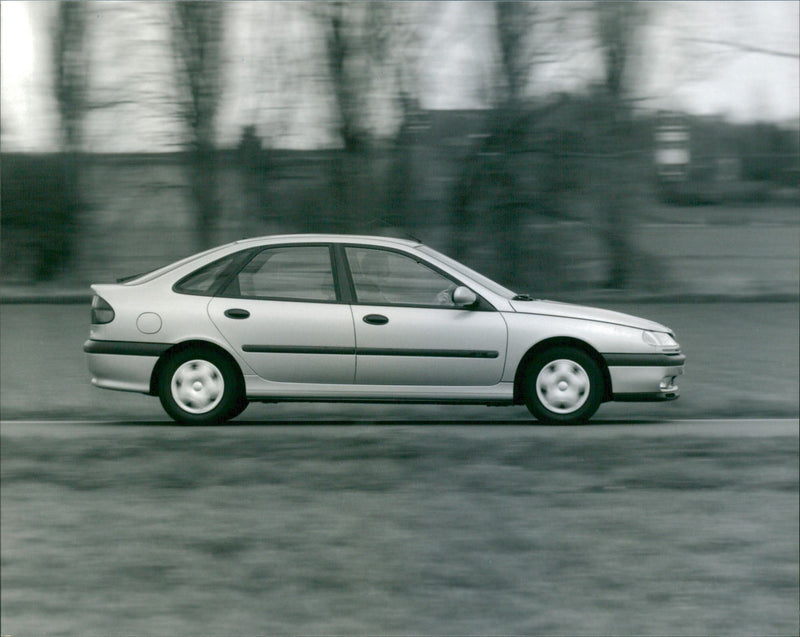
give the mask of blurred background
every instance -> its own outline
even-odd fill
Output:
[[[798,475],[800,228],[800,1],[708,2],[1,2],[0,411],[2,415],[2,632],[35,635],[359,634],[798,635]],[[530,427],[524,408],[253,404],[233,427],[172,428],[155,398],[92,389],[82,352],[89,321],[89,285],[141,272],[226,241],[263,234],[316,231],[413,235],[520,292],[593,303],[656,320],[674,328],[689,362],[680,400],[667,405],[605,404],[593,428]]]
[[[5,298],[30,292],[88,294],[87,284],[138,273],[228,240],[271,233],[324,231],[413,235],[519,291],[565,297],[797,297],[799,281],[800,161],[799,2],[122,2],[2,2],[2,293]]]

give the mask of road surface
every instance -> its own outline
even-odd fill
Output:
[[[265,423],[255,420],[222,427],[182,428],[165,421],[8,421],[2,423],[2,633],[17,635],[197,635],[316,634],[791,635],[798,632],[798,419],[752,420],[604,421],[573,428],[535,426],[526,421],[387,421],[314,419]]]
[[[800,410],[798,383],[800,376],[800,306],[796,303],[657,303],[653,304],[602,304],[606,307],[661,322],[674,329],[687,357],[685,375],[679,379],[681,399],[668,403],[611,403],[600,406],[596,419],[746,417],[796,417]],[[91,384],[82,347],[89,334],[89,306],[83,305],[0,305],[0,413],[4,419],[41,418],[166,418],[157,398],[96,389]],[[462,419],[531,420],[525,407],[506,408],[438,406],[306,405],[277,404],[273,405],[250,405],[241,418],[247,420],[296,418],[298,414],[334,414],[338,418],[350,418],[354,414],[364,418],[408,417]]]

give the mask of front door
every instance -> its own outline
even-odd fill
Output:
[[[303,245],[266,248],[257,254],[234,279],[222,294],[211,301],[208,307],[210,318],[225,338],[255,372],[259,376],[269,381],[307,383],[353,383],[355,371],[355,344],[351,306],[340,302],[334,282],[330,249],[327,245]]]
[[[379,248],[350,246],[345,250],[356,297],[353,312],[356,340],[356,383],[434,386],[486,386],[498,383],[501,379],[504,367],[507,341],[507,326],[500,313],[489,309],[467,309],[455,306],[451,293],[459,283],[409,255]]]

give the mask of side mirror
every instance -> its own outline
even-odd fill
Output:
[[[468,307],[476,303],[478,299],[476,294],[471,290],[464,286],[459,286],[452,292],[452,299],[455,306],[462,307]]]

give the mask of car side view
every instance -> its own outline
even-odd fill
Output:
[[[120,283],[93,285],[90,336],[84,347],[94,386],[158,396],[167,414],[184,424],[214,424],[237,417],[251,401],[393,402],[507,405],[524,404],[539,421],[556,425],[586,422],[604,401],[666,401],[679,397],[675,379],[683,373],[685,358],[671,331],[658,323],[611,311],[541,300],[519,295],[416,240],[344,235],[282,235],[243,240],[223,245]]]

